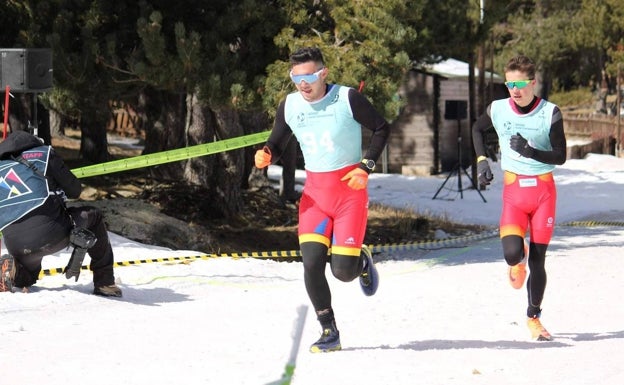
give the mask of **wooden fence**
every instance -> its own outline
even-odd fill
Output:
[[[124,137],[129,137],[144,138],[144,131],[142,128],[142,122],[140,117],[130,105],[122,102],[115,101],[111,101],[110,106],[112,114],[112,118],[110,119],[107,127],[107,131]]]
[[[608,116],[584,116],[564,115],[564,130],[568,139],[575,138],[586,139],[588,143],[569,146],[567,150],[568,159],[578,159],[582,158],[588,153],[595,153],[615,155],[622,156],[622,150],[621,141],[623,137],[621,126],[624,121],[618,121],[618,117]],[[620,151],[615,148],[619,145]],[[617,140],[619,134],[620,140]]]

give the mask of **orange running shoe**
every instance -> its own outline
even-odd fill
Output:
[[[510,266],[508,269],[508,276],[510,285],[515,289],[520,289],[523,285],[526,278],[526,266],[528,258],[529,252],[529,246],[525,239],[524,244],[524,256],[520,263],[514,266]]]
[[[527,325],[531,333],[532,339],[538,341],[552,341],[552,337],[548,331],[544,328],[539,319],[540,318],[534,317],[536,318],[527,318]]]

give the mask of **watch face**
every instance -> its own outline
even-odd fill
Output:
[[[372,160],[366,160],[365,165],[368,169],[373,170],[375,166],[375,162]]]

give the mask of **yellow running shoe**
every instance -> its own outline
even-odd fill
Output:
[[[540,318],[534,317],[536,318],[527,318],[527,325],[531,333],[532,339],[538,341],[552,341],[552,337],[548,331],[544,328],[539,319]]]
[[[362,245],[361,254],[364,259],[364,266],[363,271],[359,278],[360,285],[362,290],[366,296],[371,296],[375,294],[378,288],[379,282],[379,275],[374,263],[371,250],[365,245]]]
[[[526,266],[528,258],[529,252],[529,246],[525,239],[524,244],[524,256],[520,263],[514,266],[510,266],[508,269],[508,276],[510,285],[515,289],[520,289],[524,284],[526,277]]]
[[[314,353],[327,352],[337,351],[341,350],[341,347],[339,331],[336,328],[333,327],[324,329],[322,334],[318,341],[311,345],[310,352]]]

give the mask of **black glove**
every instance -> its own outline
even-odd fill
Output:
[[[516,135],[512,135],[510,142],[510,148],[518,153],[524,157],[531,158],[534,153],[534,149],[528,144],[527,140],[518,133]]]
[[[490,183],[493,179],[493,175],[489,165],[489,162],[486,160],[481,160],[481,161],[477,163],[477,173],[478,179],[481,185],[489,185]]]

